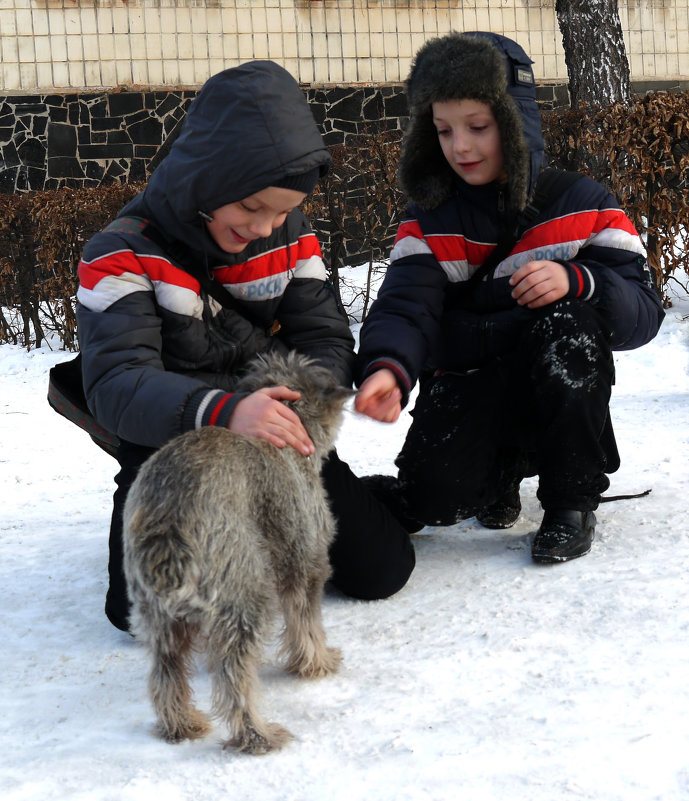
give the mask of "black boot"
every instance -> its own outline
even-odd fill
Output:
[[[424,527],[423,523],[407,514],[405,502],[400,489],[398,480],[392,476],[377,474],[361,477],[360,480],[377,500],[384,504],[401,525],[411,534],[419,531]]]
[[[124,632],[130,632],[129,623],[130,605],[126,599],[123,601],[115,597],[110,589],[106,596],[105,613],[110,623],[118,629]]]
[[[585,555],[590,551],[594,536],[596,520],[594,513],[590,511],[586,512],[571,510],[545,510],[541,525],[534,537],[532,545],[532,559],[538,563],[551,563],[565,561]]]
[[[476,515],[477,521],[483,526],[490,529],[503,529],[508,528],[515,524],[519,517],[521,510],[521,505],[519,491],[520,481],[515,480],[497,500],[481,509]]]

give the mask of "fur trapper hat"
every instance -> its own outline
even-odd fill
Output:
[[[433,121],[431,103],[452,100],[473,99],[490,105],[500,131],[508,187],[509,205],[514,209],[522,209],[526,204],[543,159],[543,143],[539,113],[535,98],[535,84],[530,59],[517,43],[497,34],[478,32],[461,34],[454,32],[429,41],[418,51],[407,81],[407,89],[410,117],[404,140],[398,174],[401,185],[408,197],[425,210],[436,208],[451,195],[457,176],[443,155]]]

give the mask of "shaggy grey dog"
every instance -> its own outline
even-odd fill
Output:
[[[125,571],[132,604],[132,632],[146,644],[152,656],[149,690],[162,737],[171,742],[204,736],[210,729],[209,720],[193,706],[190,684],[193,649],[205,651],[213,690],[213,715],[224,718],[233,736],[223,745],[258,754],[282,747],[292,736],[283,726],[264,721],[257,710],[259,663],[262,643],[274,610],[281,606],[285,621],[282,652],[287,669],[308,679],[335,673],[342,659],[339,650],[326,646],[320,607],[323,586],[330,574],[328,550],[336,529],[320,477],[321,463],[333,446],[345,400],[354,393],[340,386],[330,372],[292,351],[287,357],[273,356],[259,357],[236,390],[250,392],[262,387],[284,385],[301,393],[301,398],[289,405],[298,413],[315,446],[315,454],[307,459],[289,447],[280,449],[264,441],[231,433],[228,429],[209,427],[180,435],[154,454],[142,467],[128,495],[124,513]]]

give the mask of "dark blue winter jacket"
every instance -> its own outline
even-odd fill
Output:
[[[329,367],[344,385],[350,385],[354,338],[329,286],[318,243],[301,212],[295,209],[271,236],[250,242],[239,255],[223,252],[209,234],[201,215],[270,187],[272,181],[318,168],[324,172],[331,161],[302,92],[289,74],[273,62],[252,62],[216,75],[208,81],[190,107],[181,134],[141,194],[125,207],[113,224],[87,242],[79,268],[78,321],[85,395],[96,420],[106,429],[133,443],[157,448],[176,434],[205,425],[226,425],[239,397],[232,392],[238,373],[255,353],[295,348]],[[201,269],[229,291],[235,301],[223,305],[206,291],[192,273]]]
[[[584,176],[553,198],[522,234],[507,257],[471,291],[463,291],[468,280],[493,251],[503,231],[513,229],[518,210],[509,206],[520,186],[512,176],[526,175],[526,196],[532,193],[542,159],[543,145],[534,93],[529,76],[530,60],[517,44],[493,34],[476,34],[507,55],[507,92],[494,101],[486,88],[486,102],[490,102],[501,129],[508,181],[472,187],[454,173],[442,154],[430,117],[433,100],[464,96],[464,87],[451,85],[456,76],[446,75],[447,61],[439,51],[436,62],[419,61],[410,81],[411,118],[399,172],[411,202],[398,231],[384,282],[361,331],[357,371],[358,384],[383,365],[393,370],[403,391],[407,394],[424,368],[463,370],[479,367],[489,359],[509,354],[522,327],[528,324],[535,312],[519,305],[511,296],[509,277],[530,260],[552,260],[565,266],[571,283],[567,296],[594,305],[606,327],[612,349],[638,348],[656,335],[665,313],[650,282],[644,247],[632,224],[612,196],[596,182]],[[481,92],[479,80],[465,91]]]

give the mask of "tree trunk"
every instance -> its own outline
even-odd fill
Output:
[[[608,105],[615,102],[629,100],[631,93],[630,74],[619,14],[618,0],[556,0],[556,12],[562,37],[569,80],[570,98],[572,109],[584,104]]]

